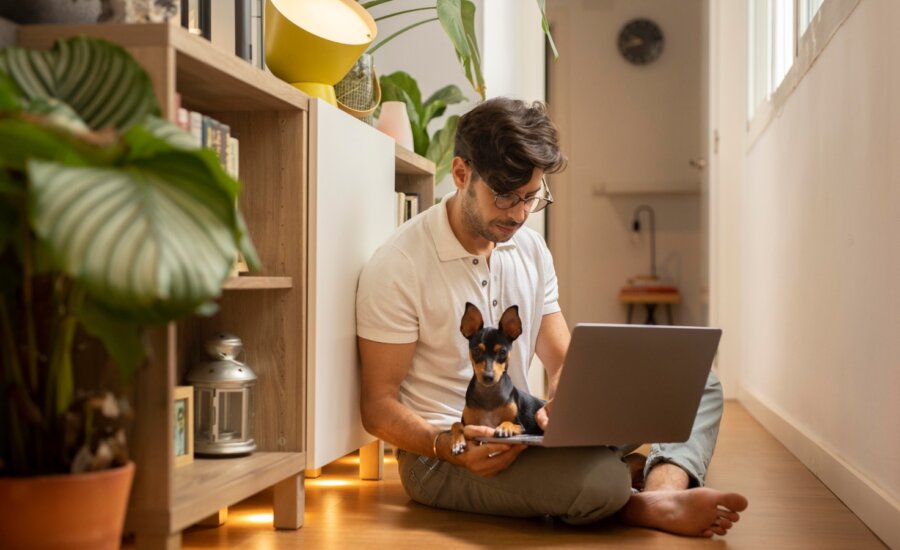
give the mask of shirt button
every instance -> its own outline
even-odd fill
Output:
[[[482,284],[483,287],[487,285],[488,283],[488,281],[483,279]]]
[[[497,306],[498,305],[498,301],[497,300],[493,300],[493,306]]]
[[[477,265],[479,262],[479,260],[477,259],[473,259],[473,265]]]

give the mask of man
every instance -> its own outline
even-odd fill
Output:
[[[563,169],[565,160],[558,148],[558,133],[541,105],[500,98],[483,102],[460,119],[451,173],[458,191],[404,225],[378,250],[361,275],[357,299],[357,320],[362,369],[361,409],[366,430],[397,447],[401,479],[408,496],[423,504],[455,510],[523,517],[551,515],[573,524],[591,523],[616,514],[625,523],[694,536],[724,535],[748,503],[743,496],[701,487],[715,442],[722,410],[721,386],[711,373],[690,440],[682,445],[655,445],[647,461],[643,492],[632,492],[632,478],[620,452],[607,447],[552,449],[503,444],[468,445],[460,456],[451,454],[448,427],[460,418],[471,373],[466,341],[458,331],[466,301],[479,306],[487,325],[496,325],[505,308],[518,304],[524,332],[515,342],[507,370],[518,388],[527,389],[526,372],[535,352],[548,371],[549,395],[553,397],[571,335],[559,307],[556,275],[549,251],[540,235],[522,226],[529,214],[553,202],[543,176]],[[491,427],[465,426],[466,439],[493,434]],[[551,416],[551,404],[539,411],[537,421],[545,427]]]

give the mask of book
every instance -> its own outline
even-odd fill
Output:
[[[396,209],[395,213],[396,217],[396,225],[398,226],[402,224],[405,220],[406,204],[406,197],[405,193],[401,192],[395,192],[396,200]]]
[[[405,197],[404,222],[412,218],[419,213],[419,198],[418,194],[412,193],[407,193]]]

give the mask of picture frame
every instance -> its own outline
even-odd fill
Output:
[[[173,448],[175,467],[185,466],[193,461],[194,447],[194,430],[193,413],[194,397],[193,386],[178,386],[174,388],[173,403]]]

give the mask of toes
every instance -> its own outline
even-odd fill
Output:
[[[719,509],[718,514],[720,518],[726,518],[732,522],[736,522],[740,519],[740,515],[736,512]]]
[[[720,518],[717,522],[718,525],[726,530],[731,528],[733,526],[733,522],[726,518]]]
[[[710,529],[703,531],[703,533],[701,535],[704,537],[710,538],[714,535],[713,534],[712,530],[708,530]]]
[[[451,449],[452,454],[454,455],[458,455],[465,451],[466,444],[464,441],[460,443],[454,443]]]
[[[726,529],[725,529],[721,527],[713,527],[709,530],[716,534],[720,536],[724,536],[726,533]]]

